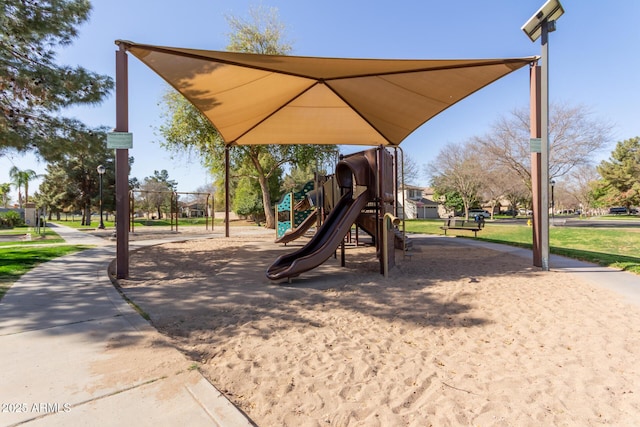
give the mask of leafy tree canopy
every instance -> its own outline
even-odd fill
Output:
[[[82,127],[77,129],[73,136],[76,147],[74,151],[61,156],[47,165],[47,172],[40,187],[40,202],[47,207],[50,212],[70,212],[83,211],[83,224],[87,225],[91,223],[91,209],[99,206],[99,192],[100,178],[96,168],[100,165],[105,166],[105,173],[103,177],[103,205],[105,209],[110,210],[114,208],[115,163],[114,150],[107,149],[106,142],[107,128],[101,128],[90,131]]]
[[[56,49],[70,44],[77,35],[77,28],[88,19],[91,8],[89,0],[1,0],[0,5],[0,105],[0,153],[12,149],[22,152],[34,151],[47,160],[67,148],[66,135],[75,125],[74,121],[56,116],[62,108],[76,104],[95,104],[100,102],[113,87],[113,81],[110,77],[94,73],[83,68],[60,65],[55,63]]]
[[[637,137],[618,142],[608,161],[602,161],[598,167],[598,171],[603,179],[606,198],[611,205],[621,205],[627,207],[640,204],[640,137]]]

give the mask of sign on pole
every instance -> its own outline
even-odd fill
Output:
[[[133,145],[133,138],[132,133],[126,132],[111,132],[107,134],[107,149],[131,149]]]
[[[530,152],[533,153],[541,153],[541,138],[530,138]]]

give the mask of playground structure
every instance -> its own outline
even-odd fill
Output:
[[[293,234],[297,236],[305,233],[313,223],[318,213],[318,209],[311,205],[308,209],[296,209],[296,206],[307,198],[309,193],[315,189],[316,185],[316,180],[306,182],[300,191],[285,193],[275,207],[276,227],[276,243],[285,243],[289,242],[288,238]],[[279,221],[280,216],[283,212],[288,213],[289,220],[284,221]],[[299,227],[303,224],[304,231],[300,232]],[[286,239],[284,234],[288,234]]]
[[[386,149],[381,147],[343,156],[338,163],[335,172],[335,179],[340,191],[340,198],[309,242],[301,248],[291,253],[278,257],[268,269],[266,275],[271,280],[291,279],[322,264],[341,247],[341,264],[345,265],[344,243],[354,224],[367,232],[372,238],[381,267],[381,273],[384,273],[395,264],[395,246],[406,249],[405,239],[383,239],[383,227],[395,226],[397,222],[393,216],[398,206],[396,202],[397,170],[394,166],[394,156]]]
[[[215,126],[225,144],[225,236],[229,238],[229,213],[230,151],[232,146],[272,144],[308,144],[386,146],[397,148],[416,129],[449,107],[497,80],[523,67],[532,65],[531,82],[532,108],[540,105],[534,83],[540,76],[536,56],[513,58],[430,60],[407,60],[303,57],[252,54],[159,46],[116,40],[116,122],[113,134],[129,133],[128,110],[128,54],[133,55],[153,70],[179,92]],[[116,278],[126,278],[129,271],[128,167],[116,167],[116,213],[117,217]],[[116,165],[127,165],[129,145],[116,148]],[[211,108],[211,99],[216,99],[215,108]],[[534,184],[538,189],[541,182],[538,178]]]
[[[212,193],[191,192],[163,191],[143,190],[129,190],[129,211],[130,215],[129,226],[129,232],[133,233],[135,230],[135,194],[143,194],[147,193],[151,194],[170,195],[170,204],[169,219],[171,230],[172,231],[178,232],[178,227],[179,211],[178,200],[180,195],[187,195],[206,196],[204,213],[205,223],[205,229],[209,231],[209,218],[211,218],[211,232],[214,228],[214,218],[208,214],[213,211],[214,199]]]
[[[275,243],[281,243],[286,244],[303,236],[315,225],[319,228],[328,214],[333,208],[337,200],[338,189],[333,175],[325,176],[319,176],[317,173],[313,181],[307,182],[300,192],[285,194],[275,208],[276,214],[276,238]],[[279,221],[279,217],[282,212],[287,212],[289,218],[296,218],[293,227],[290,221]],[[294,200],[294,204],[290,204],[290,200]]]

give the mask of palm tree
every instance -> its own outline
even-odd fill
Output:
[[[11,189],[11,184],[9,183],[4,183],[0,184],[0,196],[2,199],[2,207],[7,208],[9,200],[9,193]]]
[[[10,169],[9,174],[13,184],[18,191],[19,207],[22,208],[23,204],[21,189],[24,187],[24,203],[28,203],[28,197],[29,181],[30,181],[38,177],[35,171],[31,170],[32,169],[22,170],[18,169],[15,165]]]

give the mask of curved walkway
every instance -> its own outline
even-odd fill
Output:
[[[202,376],[194,366],[124,301],[107,276],[107,266],[115,256],[114,242],[56,224],[55,229],[68,243],[93,245],[97,247],[46,262],[25,274],[9,291],[0,302],[0,361],[3,371],[0,392],[0,426],[58,426],[81,425],[110,426],[134,425],[175,426],[252,426],[252,422]],[[615,290],[628,301],[640,305],[640,276],[552,255],[550,263],[552,269],[580,275],[583,280]],[[531,259],[531,251],[469,239],[432,236],[419,236],[446,240],[441,243],[456,245],[468,245],[511,253]],[[132,241],[132,247],[196,238],[191,235],[168,239]],[[246,231],[254,234],[260,229]]]
[[[0,392],[0,425],[59,426],[82,425],[109,426],[138,425],[171,426],[251,426],[251,422],[202,376],[178,350],[166,344],[164,338],[124,301],[106,274],[108,265],[115,256],[115,243],[65,226],[54,225],[55,231],[70,244],[96,245],[96,247],[44,263],[23,276],[11,288],[0,302],[0,363],[3,371]],[[134,246],[156,244],[168,240],[136,241]],[[185,240],[178,236],[170,240]]]

